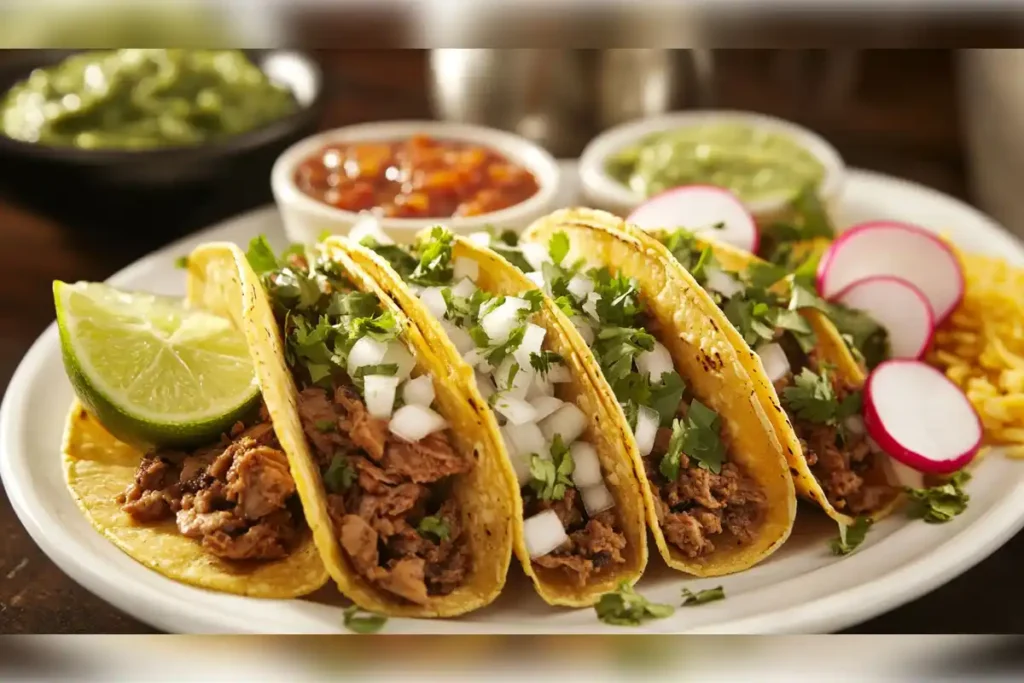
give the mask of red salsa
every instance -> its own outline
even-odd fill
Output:
[[[412,218],[443,218],[486,214],[515,205],[533,196],[539,190],[537,180],[531,172],[492,149],[473,144],[433,139],[421,134],[404,140],[388,142],[339,143],[328,145],[303,161],[296,170],[295,181],[302,192],[321,202],[346,211],[378,210],[385,217]]]

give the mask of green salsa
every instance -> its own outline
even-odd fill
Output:
[[[653,134],[611,156],[606,163],[606,170],[612,177],[646,198],[673,187],[691,184],[711,184],[729,189],[745,202],[773,199],[791,201],[806,187],[819,185],[825,174],[825,169],[818,159],[789,136],[759,127],[735,123],[713,123],[692,126]]]
[[[194,145],[252,130],[293,113],[299,107],[290,90],[271,82],[263,71],[238,50],[126,49],[113,51],[93,51],[76,54],[55,65],[34,70],[27,79],[13,86],[0,103],[3,134],[25,142],[90,149],[137,149]]]

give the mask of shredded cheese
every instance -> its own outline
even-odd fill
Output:
[[[1001,259],[987,256],[967,254],[957,251],[964,273],[966,289],[963,301],[937,331],[926,360],[943,371],[955,383],[963,389],[982,419],[987,444],[1008,446],[1005,451],[1009,457],[1024,459],[1024,269],[1011,266]]]

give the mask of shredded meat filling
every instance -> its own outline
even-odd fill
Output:
[[[295,484],[290,473],[287,457],[280,448],[264,409],[263,421],[247,429],[240,423],[216,446],[203,448],[191,453],[165,450],[147,454],[140,462],[133,482],[116,500],[137,523],[152,523],[173,519],[181,533],[200,542],[205,549],[220,558],[232,560],[272,560],[287,556],[299,534],[302,516],[296,512]]]
[[[848,429],[840,430],[839,426],[816,423],[801,419],[790,412],[789,416],[799,439],[805,457],[813,475],[821,486],[827,499],[835,509],[855,516],[878,510],[897,493],[891,486],[868,482],[867,476],[876,466],[876,455],[871,450],[865,434],[857,434]],[[830,377],[837,399],[841,401],[857,389],[832,373]],[[774,383],[777,393],[781,398],[784,389],[793,382],[793,374],[788,374]],[[812,356],[809,363],[817,371],[817,364]]]
[[[329,513],[348,561],[358,574],[396,596],[413,603],[424,604],[431,596],[446,595],[460,586],[471,569],[471,557],[458,503],[450,492],[451,477],[470,471],[472,462],[455,451],[446,432],[436,432],[414,444],[400,439],[389,433],[387,421],[371,417],[359,396],[343,386],[331,393],[315,386],[300,391],[298,409],[304,430],[325,475],[337,458],[344,458],[344,467],[352,473],[348,486],[332,490],[327,479]]]

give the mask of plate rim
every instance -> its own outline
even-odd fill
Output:
[[[1020,477],[1004,497],[991,505],[982,516],[947,537],[927,552],[869,581],[789,607],[725,620],[716,624],[687,629],[688,633],[798,633],[832,631],[859,623],[920,597],[986,559],[1024,526],[1024,476]],[[265,633],[206,605],[183,612],[181,598],[166,596],[145,585],[146,601],[131,593],[134,579],[123,586],[103,573],[103,566],[81,562],[43,527],[23,488],[7,484],[24,480],[24,463],[15,464],[8,454],[23,437],[15,428],[21,423],[27,404],[12,397],[26,395],[41,364],[47,359],[48,345],[56,343],[56,325],[52,322],[35,340],[12,375],[0,409],[0,474],[13,510],[33,541],[65,574],[98,597],[146,624],[171,632],[234,633]],[[918,183],[876,172],[850,168],[849,180],[892,185],[927,195],[932,200],[951,204],[994,233],[984,238],[1013,244],[1019,258],[1024,259],[1024,245],[984,213],[956,198]],[[228,219],[151,252],[109,277],[108,282],[116,283],[160,260],[227,230],[236,223],[266,220],[278,210],[269,204]],[[432,633],[535,633],[541,630],[515,622],[481,622],[462,620],[429,621]],[[669,622],[652,622],[638,629],[617,629],[595,621],[591,627],[559,623],[561,632],[662,633],[679,632],[680,623],[668,629]]]

